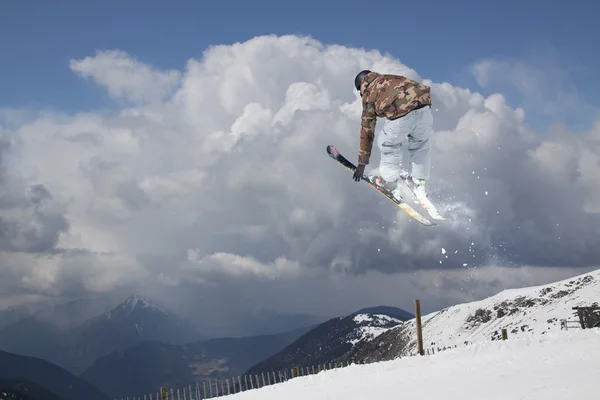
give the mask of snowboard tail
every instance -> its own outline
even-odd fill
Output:
[[[394,197],[392,192],[379,183],[381,181],[380,177],[373,177],[371,179],[363,174],[362,180],[369,184],[373,188],[386,197],[404,211],[415,220],[426,226],[433,226],[437,225],[429,220],[407,203]],[[332,145],[327,145],[327,151],[328,155],[344,167],[353,172],[356,170],[356,166],[346,158]]]

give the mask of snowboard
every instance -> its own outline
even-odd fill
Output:
[[[415,220],[426,226],[436,226],[436,224],[428,219],[403,200],[399,200],[393,196],[392,192],[383,186],[381,177],[375,176],[370,177],[363,175],[362,180],[368,184],[386,197]],[[344,167],[353,172],[356,170],[356,166],[346,158],[332,145],[327,145],[327,151],[328,155]]]

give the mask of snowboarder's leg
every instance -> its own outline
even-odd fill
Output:
[[[424,182],[430,178],[431,160],[431,138],[433,134],[433,116],[430,107],[425,107],[412,112],[414,120],[413,128],[408,137],[408,151],[410,159],[411,169],[411,176],[418,189],[424,193]]]
[[[408,150],[410,158],[411,168],[411,176],[417,179],[423,179],[428,180],[430,176],[431,162],[431,139],[433,132],[433,116],[430,107],[425,107],[412,112],[414,120],[413,128],[408,137]]]
[[[380,175],[385,181],[389,183],[397,181],[401,173],[406,171],[402,170],[403,153],[407,137],[410,132],[412,127],[412,123],[409,118],[404,117],[391,121],[386,119],[381,132],[378,136],[377,141],[378,147],[380,151],[380,163],[379,165]]]

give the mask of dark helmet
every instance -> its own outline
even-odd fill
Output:
[[[369,70],[364,70],[362,71],[356,75],[354,83],[355,83],[356,90],[360,91],[361,82],[364,77],[369,73],[372,72]]]

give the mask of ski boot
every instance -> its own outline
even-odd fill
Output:
[[[412,177],[407,177],[403,179],[405,183],[408,187],[414,194],[418,201],[422,201],[426,199],[427,195],[425,189],[425,179],[419,179]]]
[[[395,182],[395,187],[392,191],[393,196],[398,199],[402,201],[401,188],[401,184],[400,180],[405,181],[405,183],[409,176],[408,172],[403,169],[402,169],[399,176],[400,179],[399,179],[393,182]]]
[[[425,179],[418,179],[411,176],[407,176],[404,178],[400,177],[415,197],[416,199],[423,207],[432,218],[436,220],[445,220],[445,217],[442,216],[437,209],[433,204],[428,198],[425,188]]]
[[[398,184],[397,181],[388,182],[384,180],[381,176],[373,175],[369,175],[368,177],[369,181],[373,183],[379,187],[384,189],[392,193],[393,194],[396,189]],[[394,195],[398,200],[402,201],[402,197],[398,195]]]

